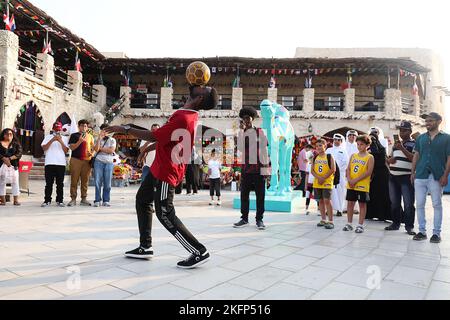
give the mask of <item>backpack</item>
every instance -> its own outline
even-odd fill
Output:
[[[333,185],[336,186],[340,184],[340,170],[336,162],[335,160],[335,162],[336,172],[335,170]],[[328,165],[331,170],[331,158],[332,158],[331,154],[327,154]],[[317,154],[314,158],[313,163],[317,159],[318,155]]]

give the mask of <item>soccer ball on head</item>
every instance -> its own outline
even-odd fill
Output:
[[[205,63],[198,61],[192,63],[187,67],[186,74],[186,78],[189,84],[195,86],[203,86],[207,85],[210,80],[211,76],[211,72],[209,68]]]

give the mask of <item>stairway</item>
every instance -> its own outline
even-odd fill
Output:
[[[41,158],[37,159],[34,159],[33,166],[29,174],[29,180],[34,180],[45,181],[45,158]]]

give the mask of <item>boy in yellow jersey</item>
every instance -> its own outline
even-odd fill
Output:
[[[367,151],[371,144],[371,138],[367,135],[362,135],[357,138],[357,147],[359,152],[352,155],[350,161],[346,174],[348,182],[347,189],[347,198],[348,204],[347,208],[348,224],[344,227],[343,231],[353,231],[353,225],[352,227],[355,202],[358,202],[360,209],[359,224],[356,228],[355,232],[360,234],[364,232],[364,223],[367,210],[367,204],[370,200],[369,196],[371,179],[374,167],[374,157]]]
[[[336,164],[334,158],[330,155],[326,155],[327,142],[321,138],[316,144],[317,155],[314,159],[312,167],[311,174],[315,177],[313,186],[315,194],[314,198],[319,201],[319,208],[321,213],[322,221],[316,226],[320,227],[324,227],[327,229],[334,229],[333,216],[333,209],[331,203],[331,195],[334,184],[334,176],[336,169]],[[329,219],[327,222],[327,214]]]

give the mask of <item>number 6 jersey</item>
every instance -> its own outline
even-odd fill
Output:
[[[350,162],[350,177],[352,180],[358,178],[362,176],[366,173],[368,169],[369,159],[373,157],[371,154],[367,153],[367,155],[363,157],[360,156],[358,152],[351,157]],[[354,188],[351,188],[349,184],[347,184],[347,189],[356,191],[370,193],[370,188],[371,178],[370,176],[362,180],[357,183]]]

